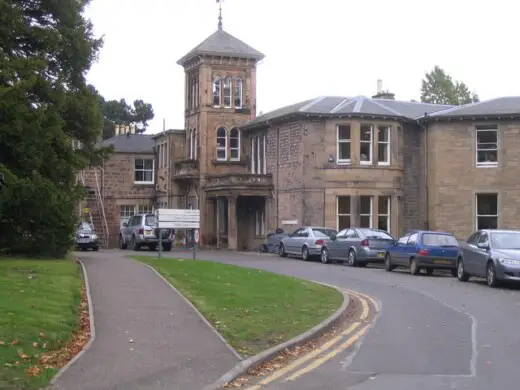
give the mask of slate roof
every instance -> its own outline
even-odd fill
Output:
[[[98,143],[98,145],[103,146],[108,146],[113,145],[115,152],[122,153],[153,153],[153,147],[155,146],[155,142],[152,137],[153,135],[136,134],[124,135],[118,135]]]
[[[184,56],[179,61],[178,59],[177,64],[182,65],[193,58],[199,55],[236,56],[244,58],[250,58],[260,60],[266,57],[262,53],[251,47],[242,41],[236,38],[222,29],[218,29],[218,30]]]
[[[511,97],[500,97],[480,102],[457,106],[430,114],[429,117],[441,119],[468,117],[476,117],[480,118],[485,117],[490,117],[509,116],[516,117],[520,116],[520,96],[515,96]]]
[[[275,110],[260,116],[253,120],[246,123],[243,127],[246,128],[254,127],[263,125],[268,120],[282,119],[284,117],[296,115],[307,115],[311,116],[315,115],[332,117],[349,116],[370,116],[390,118],[400,118],[406,120],[413,120],[428,114],[453,108],[453,106],[447,105],[441,105],[383,99],[374,99],[363,96],[350,97],[324,96],[314,99],[308,100]]]

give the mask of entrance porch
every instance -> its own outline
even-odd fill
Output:
[[[219,196],[208,199],[209,213],[208,239],[207,244],[212,247],[223,248],[234,250],[256,250],[260,244],[264,243],[267,233],[268,207],[269,202],[266,196]]]

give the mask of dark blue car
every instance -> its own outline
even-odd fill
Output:
[[[423,268],[429,276],[436,269],[445,269],[451,271],[452,276],[457,277],[457,261],[461,255],[461,249],[458,241],[452,234],[444,232],[415,230],[408,232],[387,249],[385,257],[385,269],[389,272],[398,267],[404,267],[409,268],[412,275],[418,275]]]

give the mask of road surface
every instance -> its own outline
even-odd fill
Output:
[[[317,281],[360,292],[379,301],[381,311],[368,331],[353,345],[314,369],[302,373],[291,381],[286,379],[294,375],[300,368],[268,384],[252,389],[285,390],[307,389],[334,390],[342,389],[365,390],[415,390],[462,389],[481,390],[518,388],[520,379],[520,288],[490,289],[484,282],[474,281],[463,283],[448,275],[413,276],[403,270],[389,273],[380,268],[353,268],[335,264],[325,265],[318,262],[310,262],[264,254],[231,253],[220,251],[199,251],[198,258],[250,267]],[[170,257],[191,258],[191,251],[167,253]],[[146,251],[139,254],[155,255]]]

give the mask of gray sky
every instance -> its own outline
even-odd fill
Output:
[[[455,79],[464,82],[484,100],[499,96],[518,95],[520,90],[518,42],[520,4],[510,0],[496,0],[489,2],[470,0],[437,0],[433,2],[421,0],[365,0],[361,1],[331,0],[310,1],[286,0],[223,0],[223,24],[225,30],[266,55],[265,59],[258,65],[257,110],[265,112],[303,100],[324,95],[352,96],[359,95],[370,96],[376,92],[377,78],[383,79],[383,89],[389,89],[400,100],[419,99],[421,80],[426,72],[438,64]],[[96,35],[104,35],[105,43],[98,62],[90,69],[89,80],[108,99],[126,98],[128,102],[139,98],[151,103],[156,115],[149,128],[150,134],[162,130],[163,117],[167,128],[183,128],[184,92],[183,69],[175,62],[217,29],[218,6],[214,0],[94,0],[86,14],[94,23]]]

